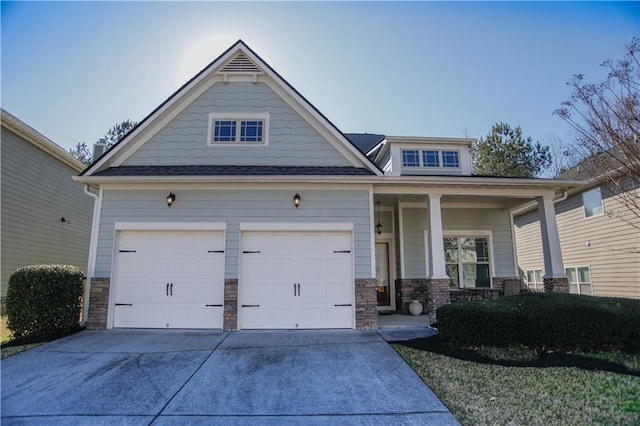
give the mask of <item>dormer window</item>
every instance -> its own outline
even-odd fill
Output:
[[[460,164],[459,151],[455,150],[422,150],[404,149],[402,152],[402,167],[443,168],[460,168]]]
[[[225,145],[268,145],[269,114],[265,113],[209,113],[208,145],[212,146]]]

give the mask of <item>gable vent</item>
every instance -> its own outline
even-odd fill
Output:
[[[220,70],[220,72],[225,73],[257,73],[261,72],[260,68],[253,63],[247,56],[242,53],[239,53]]]

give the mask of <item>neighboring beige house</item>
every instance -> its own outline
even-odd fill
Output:
[[[71,177],[83,170],[84,166],[73,158],[62,148],[2,108],[1,114],[1,297],[5,299],[10,275],[19,267],[35,264],[71,264],[86,271],[94,200],[85,194],[82,185],[73,181]]]
[[[580,180],[584,181],[583,185],[569,192],[566,199],[557,200],[555,204],[557,224],[565,270],[569,280],[571,293],[590,295],[640,298],[640,222],[624,204],[620,198],[594,180],[583,163],[561,174],[559,178],[575,181]],[[514,219],[518,264],[525,283],[531,290],[543,291],[542,280],[544,265],[540,237],[540,223],[537,210],[534,205],[530,207],[514,211]],[[640,188],[630,187],[630,191],[640,192]]]

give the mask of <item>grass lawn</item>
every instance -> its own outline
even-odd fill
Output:
[[[640,354],[544,354],[539,356],[526,348],[518,349],[476,348],[472,350],[459,349],[442,343],[435,337],[394,344],[396,350],[421,377],[458,420],[465,425],[640,425]]]
[[[5,346],[1,348],[0,355],[0,359],[3,359],[7,357],[32,348],[40,345],[43,343],[32,343],[28,344],[13,346]],[[5,314],[0,317],[0,344],[4,345],[12,340],[12,335],[11,331],[7,328],[7,318]]]

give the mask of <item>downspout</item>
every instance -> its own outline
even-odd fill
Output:
[[[99,195],[90,191],[90,186],[87,184],[84,185],[84,193],[94,198],[94,210],[93,215],[91,237],[90,241],[88,261],[86,277],[86,283],[83,301],[82,323],[86,324],[88,317],[89,305],[91,290],[91,279],[95,272],[95,255],[97,247],[97,230],[99,227],[99,220],[97,220],[101,206]]]

